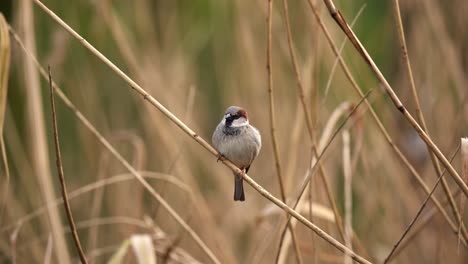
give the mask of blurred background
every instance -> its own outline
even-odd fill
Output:
[[[427,195],[414,177],[415,171],[431,189],[438,177],[425,146],[413,129],[396,109],[369,68],[351,45],[345,46],[341,54],[362,92],[372,91],[368,99],[388,134],[412,166],[413,173],[388,143],[364,103],[349,120],[350,106],[361,100],[339,65],[333,70],[336,58],[307,1],[288,1],[292,38],[313,130],[314,142],[309,137],[289,51],[282,1],[274,0],[272,17],[272,67],[276,128],[281,168],[289,205],[293,203],[311,162],[313,143],[329,138],[324,131],[328,122],[334,131],[347,119],[346,125],[331,142],[322,159],[322,170],[315,171],[306,194],[307,205],[299,212],[343,244],[323,181],[326,177],[339,214],[350,219],[355,236],[353,249],[372,262],[382,262],[414,217]],[[266,61],[268,1],[215,1],[87,0],[75,1],[43,0],[47,6],[198,134],[210,143],[213,131],[229,105],[240,105],[248,111],[250,122],[262,133],[263,147],[248,174],[276,197],[281,197],[272,146]],[[44,68],[50,65],[52,78],[89,121],[137,170],[142,171],[150,184],[196,232],[222,263],[275,263],[284,214],[250,187],[246,185],[246,203],[232,201],[233,183],[231,172],[139,95],[126,83],[32,2],[2,0],[0,11]],[[5,121],[3,132],[9,175],[3,162],[0,180],[0,263],[60,263],[60,254],[78,262],[62,204],[46,207],[47,201],[62,198],[55,165],[48,81],[38,74],[30,59],[10,34],[11,54]],[[107,263],[133,234],[148,234],[153,238],[158,261],[173,263],[212,262],[190,236],[76,117],[58,96],[56,100],[63,165],[68,191],[77,194],[69,200],[83,248],[91,263]],[[450,158],[468,131],[468,51],[468,1],[413,0],[399,3],[416,87],[429,134],[444,154]],[[357,35],[409,111],[416,117],[411,88],[401,52],[392,1],[341,1],[335,2]],[[394,263],[468,263],[467,247],[430,201],[408,236],[412,236],[393,259]],[[302,263],[342,263],[344,255],[300,223],[294,229]],[[339,48],[346,38],[328,13],[322,1],[311,0],[335,43]],[[434,194],[458,230],[458,223],[440,185]],[[343,150],[350,148],[352,181],[344,181]],[[459,208],[458,187],[448,175],[445,182]],[[295,250],[289,243],[281,262],[296,263]],[[136,263],[135,254],[129,249],[122,259],[122,263]],[[453,160],[454,168],[461,171],[459,152]],[[349,147],[342,139],[343,130],[351,136]],[[329,120],[334,111],[341,113],[334,122]],[[345,199],[353,206],[345,214]],[[95,188],[84,187],[105,182]],[[345,195],[346,185],[352,193]],[[52,228],[60,233],[52,236]]]

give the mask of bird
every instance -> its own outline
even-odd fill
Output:
[[[246,110],[238,106],[229,106],[220,122],[217,126],[212,136],[212,144],[218,152],[218,161],[226,158],[242,170],[242,174],[239,175],[234,172],[234,201],[245,201],[245,196],[243,186],[243,177],[249,170],[252,163],[259,153],[262,145],[260,132],[256,128],[249,124],[249,120]]]

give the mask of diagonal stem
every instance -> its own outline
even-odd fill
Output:
[[[403,154],[390,136],[388,132],[379,118],[376,113],[374,109],[368,100],[365,100],[366,105],[369,110],[374,121],[388,143],[392,149],[398,157],[410,171],[412,176],[416,179],[426,193],[429,194],[430,190],[419,174],[412,165]],[[328,30],[325,26],[317,11],[316,7],[312,4],[311,0],[308,0],[310,6],[315,17],[326,37],[335,55],[338,58],[340,65],[346,76],[352,85],[353,88],[359,95],[362,99],[364,97],[363,93],[361,89],[358,85],[351,73],[347,65],[342,58],[339,53],[338,49],[334,43]],[[457,228],[453,222],[450,218],[447,213],[438,200],[434,196],[430,196],[432,201],[433,201],[439,211],[450,226],[452,230],[456,232]]]
[[[114,71],[120,77],[129,84],[131,88],[137,92],[146,100],[155,107],[172,122],[215,157],[219,153],[206,141],[197,134],[158,101],[149,94],[139,85],[93,46],[85,39],[75,31],[59,17],[39,0],[33,0],[39,7],[80,42],[84,46],[98,58]],[[339,250],[351,256],[352,259],[360,263],[371,263],[348,248],[308,220],[296,211],[271,194],[256,182],[249,176],[245,173],[244,180],[263,196],[272,202],[312,230],[318,235],[330,244]],[[151,187],[134,169],[122,158],[122,162],[128,165],[127,169],[131,170],[132,174],[139,175],[138,179],[155,197],[159,197],[162,204],[173,210]],[[231,162],[226,159],[221,162],[237,174],[241,174],[243,172]],[[176,219],[185,223],[182,219]],[[190,228],[187,225],[183,227]],[[193,233],[192,237],[197,234]],[[117,152],[113,154],[119,155]]]
[[[81,261],[84,264],[88,263],[84,253],[81,245],[73,218],[71,209],[68,197],[68,193],[66,187],[63,169],[59,142],[58,135],[57,120],[56,113],[54,96],[54,92],[50,70],[49,66],[49,82],[50,96],[52,116],[54,141],[56,157],[56,164],[60,182],[62,196],[66,213],[73,239]]]
[[[114,148],[90,122],[76,107],[57,86],[52,79],[52,85],[64,104],[74,112],[77,117],[90,131],[100,142],[143,186],[169,213],[192,237],[195,241],[214,263],[221,263],[195,232],[159,194],[152,187],[135,168],[131,166],[129,162]],[[39,68],[41,75],[45,78],[47,78],[47,74],[34,56],[33,57],[24,46],[17,34],[9,27],[10,32],[26,54],[33,60],[34,64]]]
[[[272,38],[272,22],[273,0],[268,0],[267,27],[267,61],[266,65],[267,71],[267,81],[268,85],[267,87],[269,96],[270,124],[270,131],[275,161],[275,165],[280,189],[281,199],[284,202],[286,202],[286,198],[285,189],[283,181],[280,159],[279,148],[276,136],[276,126],[275,117],[274,96],[273,84],[272,67],[272,58],[271,54]],[[301,257],[296,235],[293,225],[289,221],[288,228],[292,237],[293,245],[295,251],[296,261],[299,264],[303,264]]]
[[[416,116],[422,129],[429,134],[423,114],[421,108],[416,88],[407,47],[401,15],[399,4],[399,0],[393,0],[393,7],[398,31],[399,39],[401,47],[403,59],[407,73],[412,94],[413,102],[416,112]],[[463,236],[467,241],[468,237],[464,223],[460,220],[461,216],[449,187],[445,178],[443,176],[441,180],[443,189],[447,197],[452,210],[455,217],[458,225],[461,226]],[[428,151],[436,173],[436,175],[441,175],[441,168],[436,156],[428,147]]]
[[[303,110],[307,128],[308,134],[310,139],[313,144],[312,150],[314,155],[317,157],[319,156],[319,150],[317,150],[317,141],[313,132],[312,122],[310,118],[309,113],[305,99],[305,94],[302,80],[296,55],[294,48],[289,17],[288,5],[286,0],[281,1],[283,4],[284,18],[287,35],[288,45],[290,56],[291,62],[294,70],[298,91],[299,97]],[[344,233],[342,223],[342,218],[338,211],[334,197],[324,169],[321,163],[318,163],[319,169],[319,174],[324,184],[326,194],[329,201],[333,209],[334,214],[337,221],[335,221],[337,228],[342,239],[344,240]],[[278,252],[277,259],[279,258],[283,244],[285,233],[285,229],[282,233],[279,246],[280,250]],[[301,194],[299,200],[303,200],[303,194]]]
[[[324,0],[330,14],[346,35],[355,48],[374,73],[391,99],[395,106],[414,128],[424,142],[443,164],[459,187],[463,191],[466,196],[468,196],[468,186],[464,182],[457,172],[437,146],[407,110],[398,97],[369,54],[349,26],[339,10],[337,10],[332,0]]]
[[[411,229],[421,214],[427,203],[437,187],[446,172],[446,170],[444,170],[440,175],[438,178],[431,191],[428,195],[425,200],[422,204],[415,216],[401,236],[395,244],[391,251],[390,252],[387,256],[384,261],[384,264],[389,262],[390,261],[393,254]],[[452,156],[451,160],[452,160],[460,149],[460,144]]]

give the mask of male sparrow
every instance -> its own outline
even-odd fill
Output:
[[[253,161],[259,153],[261,146],[261,136],[258,130],[249,124],[247,112],[243,108],[236,106],[229,106],[226,111],[223,118],[214,131],[212,138],[213,145],[219,153],[218,159],[226,158],[236,165],[242,170],[242,175],[234,175],[235,180],[234,197],[234,201],[244,201],[245,197],[243,187],[243,177],[248,171]]]

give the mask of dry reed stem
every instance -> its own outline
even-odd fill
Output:
[[[0,136],[4,137],[3,136],[5,115],[7,98],[8,90],[8,79],[10,71],[10,56],[11,52],[10,43],[10,39],[8,31],[8,25],[2,13],[0,13]]]
[[[294,46],[292,36],[291,28],[289,20],[289,15],[287,1],[283,0],[283,8],[285,20],[285,25],[287,34],[288,46],[292,65],[294,70],[296,81],[298,88],[299,97],[303,110],[309,137],[312,142],[313,146],[312,147],[313,153],[318,158],[319,152],[315,146],[317,146],[315,136],[313,132],[312,124],[309,116],[309,112],[305,100],[305,95],[302,80],[296,55],[294,50]],[[336,208],[336,203],[329,184],[323,167],[321,163],[318,163],[319,169],[320,170],[319,174],[324,184],[327,197],[332,206],[334,210],[335,216],[337,220],[335,223],[340,235],[344,241],[344,234],[342,224],[341,216]],[[283,231],[281,237],[277,259],[278,260],[281,254],[285,254],[285,250],[283,250],[283,242],[285,235],[285,231]],[[298,198],[301,199],[305,199],[305,196]]]
[[[46,264],[50,264],[51,262],[52,256],[53,240],[51,235],[49,235],[47,241],[47,243],[44,255],[44,259],[43,263]]]
[[[140,86],[121,70],[67,24],[53,12],[49,9],[39,0],[33,0],[36,4],[54,20],[72,35],[79,40],[79,42],[94,54],[98,58],[108,66],[118,75],[130,85],[130,87],[140,94],[146,100],[155,107],[194,140],[216,157],[218,153],[210,144],[203,139],[178,118],[170,111],[150,95]],[[245,173],[244,180],[263,196],[287,212],[292,216],[311,229],[321,237],[335,247],[341,251],[351,255],[354,260],[363,263],[371,263],[350,250],[331,236],[309,221],[290,207],[277,198],[272,195],[256,182],[249,176]],[[164,201],[128,163],[122,156],[111,147],[109,143],[101,138],[100,141],[109,148],[110,151],[115,154],[124,165],[132,172],[154,197],[158,197],[161,203],[165,205],[169,211],[175,213],[171,207]],[[227,159],[221,162],[231,169],[235,174],[242,174],[241,170]],[[178,219],[178,215],[174,215],[179,223],[185,223],[182,219]],[[193,238],[198,237],[195,233],[192,233]],[[184,228],[190,228],[185,224]],[[200,239],[199,243],[203,243]]]
[[[24,64],[24,77],[27,96],[26,97],[26,112],[29,131],[35,131],[29,135],[31,139],[29,149],[34,171],[38,178],[41,195],[46,202],[52,201],[55,197],[55,193],[52,176],[50,168],[49,152],[46,133],[46,127],[44,119],[40,80],[38,73],[31,61],[25,59]],[[58,263],[65,264],[70,263],[70,256],[65,237],[63,235],[62,222],[57,208],[49,208],[48,215],[48,219],[44,226],[49,226],[52,233],[55,259]],[[24,37],[25,46],[30,50],[32,54],[36,55],[36,44],[34,26],[35,25],[34,18],[33,5],[30,0],[23,0],[19,2],[19,9]]]
[[[95,258],[100,257],[105,254],[114,252],[120,248],[121,244],[120,243],[118,244],[110,245],[103,247],[92,250],[94,251],[88,252],[88,255],[89,257],[94,259]]]
[[[287,1],[283,0],[283,9],[285,20],[286,31],[287,33],[288,45],[291,61],[295,74],[296,81],[297,83],[299,96],[302,107],[303,108],[304,116],[308,133],[311,138],[313,137],[313,129],[311,121],[310,116],[305,99],[305,94],[300,73],[295,52],[293,43],[291,30],[289,16]]]
[[[373,60],[352,30],[349,26],[339,10],[337,10],[332,0],[324,0],[324,1],[331,16],[349,39],[355,48],[376,76],[385,89],[395,106],[413,127],[421,138],[426,144],[436,155],[443,164],[459,187],[460,187],[466,196],[468,196],[468,186],[463,181],[460,176],[447,159],[437,146],[432,140],[424,131],[410,113],[409,113],[396,94]]]
[[[214,263],[221,263],[196,233],[192,229],[177,213],[149,184],[141,175],[138,171],[129,164],[120,154],[97,130],[65,95],[59,87],[52,81],[53,87],[66,106],[71,109],[74,114],[91,133],[94,134],[101,144],[131,173],[143,186],[169,213],[192,237],[195,241]],[[41,74],[45,78],[47,78],[47,74],[43,68],[41,67],[36,58],[31,55],[24,46],[19,38],[10,26],[10,31],[23,49],[23,50],[31,59],[39,69]]]
[[[11,51],[10,44],[10,40],[8,32],[8,25],[2,13],[0,13],[0,144],[2,160],[5,178],[5,180],[2,185],[4,186],[2,189],[3,196],[0,200],[0,225],[2,225],[3,215],[8,196],[9,191],[10,179],[10,175],[8,162],[3,134],[4,129],[4,125],[6,106],[7,97],[8,89],[8,81],[10,65],[10,57]]]
[[[431,19],[427,19],[428,27],[434,30],[434,39],[438,45],[443,56],[441,63],[446,65],[441,66],[450,67],[449,73],[452,77],[458,89],[458,96],[462,97],[461,91],[467,87],[468,80],[464,71],[465,67],[459,58],[464,54],[457,54],[460,49],[453,43],[452,38],[449,33],[453,30],[449,27],[453,25],[447,25],[445,19],[444,21],[442,11],[444,9],[438,1],[423,1],[418,1],[421,6],[422,4],[422,11]]]
[[[139,171],[144,167],[145,161],[145,146],[142,139],[135,135],[127,131],[118,131],[110,136],[111,141],[123,141],[127,140],[133,148],[134,152],[130,155],[133,159],[131,165]],[[97,217],[102,208],[104,193],[104,188],[98,188],[95,192],[92,198],[92,203],[89,216],[91,218]],[[104,177],[105,173],[109,166],[110,156],[108,152],[104,151],[101,156],[97,172],[97,179],[100,180]],[[96,244],[98,240],[98,232],[95,228],[91,228],[88,234],[87,245],[88,251],[89,251],[96,247]],[[142,215],[141,206],[135,205],[133,210],[126,210],[127,215]],[[141,199],[141,192],[139,187],[138,189],[138,193],[133,192],[133,199]],[[89,258],[89,262],[93,263],[93,260]],[[126,206],[122,205],[120,206],[124,207]]]
[[[149,229],[148,224],[144,221],[137,218],[130,217],[124,216],[114,216],[110,217],[102,217],[94,218],[86,220],[83,220],[76,223],[76,228],[79,229],[92,228],[90,227],[109,225],[114,225],[123,224],[130,225],[141,228],[145,229]]]
[[[318,148],[320,152],[316,159],[312,154],[310,165],[303,178],[303,183],[299,189],[299,193],[295,201],[293,208],[296,210],[304,200],[303,198],[311,179],[312,175],[314,175],[321,159],[330,145],[352,115],[356,112],[359,107],[371,93],[374,89],[370,89],[366,94],[351,110],[352,105],[348,102],[343,102],[337,107],[328,120],[321,137]],[[335,224],[342,233],[343,234],[342,238],[344,239],[343,221],[339,213],[338,208],[331,194],[331,188],[327,181],[323,181],[327,191],[330,196],[328,196],[335,218]],[[367,253],[356,235],[353,237],[353,241],[360,252],[363,252],[367,257]],[[345,111],[350,111],[343,122],[339,126],[333,133],[333,128],[336,124],[340,116],[343,115]],[[282,236],[287,246],[288,243],[288,239],[285,235],[286,227],[284,224],[281,229],[282,231]]]
[[[120,21],[114,11],[110,1],[99,1],[94,3],[98,12],[101,14],[104,21],[111,32],[111,36],[112,36],[117,46],[125,61],[129,66],[132,71],[132,73],[136,74],[138,79],[142,80],[142,76],[141,72],[137,70],[139,67],[138,60],[133,52],[134,50],[125,33],[126,28]]]
[[[271,54],[272,38],[272,16],[273,2],[272,0],[268,0],[267,26],[267,43],[266,56],[267,60],[266,64],[267,74],[267,89],[269,97],[269,109],[270,131],[275,162],[275,166],[278,178],[280,189],[281,198],[284,203],[285,200],[285,193],[281,171],[281,167],[278,144],[276,136],[276,128],[274,94],[273,84],[272,67],[272,58]]]
[[[407,47],[406,42],[405,34],[403,26],[399,4],[399,0],[392,0],[395,19],[396,21],[401,48],[403,60],[408,77],[417,118],[422,129],[429,135],[425,120],[422,112],[414,79]],[[468,239],[466,232],[466,228],[461,220],[461,216],[459,211],[457,207],[445,178],[443,177],[441,180],[443,189],[450,203],[451,208],[456,219],[458,225],[462,227],[464,238]],[[436,156],[428,147],[428,151],[436,173],[435,175],[441,175],[441,168]]]
[[[324,130],[318,147],[321,152],[316,158],[312,154],[311,158],[310,165],[303,178],[302,184],[295,200],[293,208],[297,211],[297,208],[301,207],[301,203],[305,200],[301,200],[311,180],[312,175],[314,175],[323,156],[335,138],[341,130],[345,125],[351,116],[355,113],[358,108],[370,94],[374,90],[369,90],[365,97],[358,102],[346,117],[344,121],[340,124],[336,130],[332,134],[332,129],[338,120],[345,110],[349,109],[350,104],[346,102],[342,103],[332,114],[327,123]],[[281,226],[284,244],[288,245],[288,239],[285,233],[290,217],[288,217],[285,222]],[[341,218],[336,217],[338,209],[335,204],[331,204],[334,205],[333,211],[335,217],[335,221],[342,221]],[[359,248],[361,243],[357,242],[357,244]],[[340,222],[339,226],[342,226],[342,222]],[[293,220],[292,222],[294,225],[295,223]],[[362,248],[363,252],[365,253],[364,249]]]
[[[345,212],[344,216],[345,240],[345,245],[352,249],[352,238],[353,234],[352,227],[352,174],[351,170],[350,137],[350,133],[346,128],[342,133],[343,147],[343,164],[344,186],[344,202]],[[345,256],[344,264],[349,264],[353,261],[347,256]]]
[[[99,188],[94,191],[92,195],[92,204],[89,210],[89,218],[94,218],[99,216],[99,213],[102,208],[102,203],[104,195],[104,188]],[[105,176],[105,171],[108,166],[110,158],[110,154],[105,151],[100,151],[102,152],[99,158],[98,165],[96,172],[96,177],[97,181],[102,180]],[[96,228],[90,228],[88,232],[87,239],[87,252],[92,251],[96,247],[98,239],[98,232]],[[89,258],[90,263],[94,263],[94,260],[92,258]]]
[[[110,29],[111,35],[115,42],[121,55],[125,62],[129,67],[129,71],[131,75],[135,75],[138,82],[143,82],[148,79],[145,70],[145,66],[139,66],[138,59],[137,49],[131,38],[127,36],[128,31],[125,24],[121,22],[117,13],[109,1],[101,1],[95,4],[99,12],[104,18],[107,27]],[[174,150],[175,156],[174,160],[169,163],[169,169],[166,171],[171,174],[173,169],[176,168],[177,161],[181,156],[183,148],[183,141],[179,140],[168,140],[168,133],[161,132],[158,136],[161,136],[164,143],[169,150]],[[194,95],[196,90],[194,86],[190,86],[188,107],[191,101],[193,102]],[[159,212],[160,206],[156,205],[154,214],[156,218]],[[160,194],[163,198],[165,195],[165,188],[162,186]],[[188,112],[186,112],[183,120],[188,121]],[[149,107],[146,107],[145,110],[153,109]],[[156,45],[155,43],[151,43],[152,47]],[[150,52],[154,55],[154,49]],[[175,144],[170,144],[174,142],[178,142]],[[138,13],[142,13],[141,9]],[[150,111],[145,113],[150,114]],[[137,5],[140,2],[136,2]],[[161,130],[157,130],[159,133]]]
[[[430,193],[429,193],[417,212],[415,216],[410,223],[401,236],[397,241],[390,252],[387,256],[384,261],[384,263],[388,263],[391,259],[391,258],[395,251],[406,236],[413,226],[421,214],[427,203],[437,187],[444,175],[447,170],[444,170],[440,175],[434,185]],[[452,161],[460,149],[460,145],[459,145],[456,150],[451,159]]]
[[[164,232],[160,228],[156,227],[152,221],[148,216],[144,216],[144,221],[137,218],[122,216],[113,216],[111,217],[106,217],[94,218],[80,221],[76,222],[76,229],[79,230],[84,229],[88,229],[92,227],[96,227],[110,225],[127,225],[139,228],[145,231],[153,231],[155,241],[160,241],[165,239],[169,240],[166,235],[162,236],[160,232]],[[19,249],[20,250],[30,246],[32,244],[37,242],[37,240],[43,240],[44,235],[41,235],[41,238],[36,238],[32,241],[28,241],[28,243],[20,246]],[[64,227],[65,231],[64,235],[72,232]],[[92,253],[92,251],[89,252],[90,257],[95,257]],[[134,178],[131,174],[126,174],[128,175]]]
[[[387,142],[390,146],[397,156],[410,171],[412,175],[422,187],[426,194],[430,194],[430,190],[419,174],[397,146],[380,120],[371,104],[366,99],[365,101],[366,105],[369,110],[374,121]],[[325,35],[327,40],[335,55],[339,60],[340,65],[345,74],[345,75],[352,85],[353,89],[363,98],[363,93],[361,89],[358,85],[351,73],[347,65],[344,61],[340,55],[336,46],[334,43],[328,30],[325,26],[319,15],[319,14],[311,0],[308,0],[311,9],[316,19]],[[430,196],[432,200],[454,232],[457,228],[445,210],[441,205],[437,198]]]
[[[103,179],[97,181],[81,187],[69,193],[68,198],[70,201],[80,196],[95,190],[102,188],[106,186],[123,182],[137,179],[130,173],[123,173],[125,174],[120,174]],[[48,207],[57,206],[64,202],[61,198],[56,198],[53,202],[36,209],[30,213],[22,217],[17,220],[13,224],[3,227],[0,231],[0,233],[6,232],[18,226],[22,225],[31,220],[42,215],[43,213],[47,211]],[[164,181],[172,184],[177,187],[182,191],[186,192],[187,194],[193,198],[193,194],[189,186],[179,180],[175,177],[171,175],[148,171],[140,171],[139,173],[145,178]]]
[[[185,122],[187,122],[192,119],[191,118],[191,114],[193,111],[195,101],[195,97],[196,91],[197,91],[196,86],[192,85],[189,87],[189,92],[187,96],[187,104],[186,104],[184,116]],[[182,141],[179,144],[178,150],[175,157],[171,163],[170,164],[168,170],[167,170],[169,174],[172,174],[174,169],[175,169],[175,166],[182,155],[184,147],[184,145]]]
[[[412,229],[413,230],[411,234],[407,236],[406,237],[395,251],[391,260],[395,258],[407,247],[412,241],[424,228],[434,217],[437,213],[438,209],[433,207],[427,214],[423,216],[420,224]],[[461,192],[460,188],[453,193],[454,198],[456,198]],[[446,199],[440,203],[444,206],[448,204],[449,203],[448,199]],[[462,240],[462,242],[466,247],[466,241]]]
[[[281,166],[278,142],[277,143],[276,132],[275,110],[274,95],[273,83],[272,68],[272,57],[271,53],[272,39],[272,22],[273,0],[268,0],[267,25],[267,43],[266,54],[267,60],[266,64],[267,72],[267,80],[268,86],[267,86],[269,97],[269,109],[270,131],[273,150],[275,161],[275,166],[277,174],[280,191],[281,198],[282,202],[286,202],[286,196]],[[303,262],[301,257],[299,248],[295,232],[293,225],[289,221],[288,226],[291,235],[297,263],[302,264]],[[278,258],[275,263],[279,263]]]
[[[347,102],[343,102],[335,109],[329,118],[322,133],[318,147],[321,152],[318,159],[320,161],[326,150],[333,140],[330,140],[330,136],[333,139],[344,125],[357,108],[351,110],[346,119],[333,134],[333,129],[336,125],[340,117],[352,107],[351,103]],[[310,177],[314,174],[317,164],[317,160],[316,162],[315,157],[312,154],[309,168],[306,172],[303,178],[303,183],[302,188],[306,189],[299,189],[302,194],[298,195],[297,199],[307,191],[308,187],[310,191],[310,184],[312,181]],[[286,226],[282,224],[282,233],[284,242],[283,243],[283,250],[287,249],[290,243],[290,237],[285,234]],[[338,210],[336,203],[331,203],[332,209],[333,214],[336,220],[332,222],[341,221],[343,219],[336,217]],[[293,208],[296,210],[302,211],[298,208],[304,207],[305,200],[296,200],[296,203]],[[296,225],[296,221],[294,219],[290,222],[295,226]],[[283,253],[280,258],[284,260],[286,255]],[[356,247],[360,247],[359,241],[356,238],[355,242],[359,245]],[[342,222],[340,222],[339,226],[342,226]],[[362,253],[366,250],[362,249]]]
[[[4,138],[3,135],[0,135],[0,146],[2,158],[2,162],[4,167],[5,173],[5,179],[3,191],[3,196],[1,201],[0,202],[0,226],[2,223],[3,215],[5,207],[6,206],[9,192],[10,180],[10,174],[6,151]]]
[[[338,57],[336,57],[333,63],[325,88],[324,97],[326,98],[327,96],[332,83],[335,72],[338,65],[339,61]],[[352,29],[354,25],[357,20],[362,13],[366,6],[366,4],[363,4],[361,8],[359,10],[356,15],[351,22],[350,26],[351,26]],[[348,41],[348,40],[345,36],[340,46],[339,50],[340,58],[344,48]]]
[[[312,216],[325,221],[331,222],[331,223],[335,221],[334,213],[330,208],[322,204],[315,202],[311,205],[307,202],[298,207],[297,211],[307,213],[311,207],[313,208],[312,212]],[[281,214],[282,210],[271,204],[269,204],[261,211],[260,215],[256,217],[256,222],[263,222],[266,218]]]
[[[164,263],[169,263],[171,262],[166,262],[166,258],[170,257],[171,258],[177,257],[177,255],[181,255],[182,259],[177,260],[180,263],[191,263],[196,264],[200,263],[190,255],[183,250],[179,248],[174,248],[174,242],[178,241],[170,241],[173,239],[169,239],[162,229],[157,226],[150,217],[145,216],[144,219],[145,222],[153,231],[155,239],[155,243],[167,241],[169,242],[167,246],[161,245],[156,247],[156,251],[161,254],[165,261]]]
[[[308,132],[314,146],[318,145],[317,144],[312,128],[308,122],[307,124],[308,117],[308,113],[305,101],[304,90],[298,64],[294,50],[291,29],[289,21],[289,17],[288,6],[286,0],[283,0],[284,13],[286,25],[287,34],[288,38],[288,45],[292,64],[294,69],[296,80],[298,87],[299,95],[305,116]],[[343,221],[336,204],[332,190],[322,164],[319,163],[319,174],[324,185],[326,194],[329,201],[332,206],[337,221],[335,221],[338,231],[342,239],[345,240],[345,236],[343,226]],[[359,252],[367,255],[367,254],[355,235],[353,238]],[[315,147],[312,147],[313,152],[317,158],[320,151]],[[354,21],[358,18],[364,7],[364,5],[358,12],[356,16]],[[307,197],[302,197],[299,199],[304,199]],[[284,238],[284,231],[282,236]]]
[[[462,177],[465,182],[468,182],[468,138],[461,138],[461,159]],[[462,218],[464,214],[464,210],[465,206],[466,198],[465,196],[462,196],[460,200],[460,205],[461,211],[460,215],[458,215],[459,228],[458,233],[462,233],[464,236],[465,232],[464,230],[463,232],[463,223]]]
[[[73,239],[81,261],[84,264],[88,264],[80,242],[73,218],[70,205],[69,203],[64,174],[63,169],[61,156],[59,139],[57,121],[57,116],[55,107],[54,92],[52,84],[52,79],[49,66],[48,72],[49,74],[49,81],[50,97],[52,117],[53,129],[53,135],[55,148],[56,158],[56,163],[61,189],[62,197],[70,229],[72,233]]]

